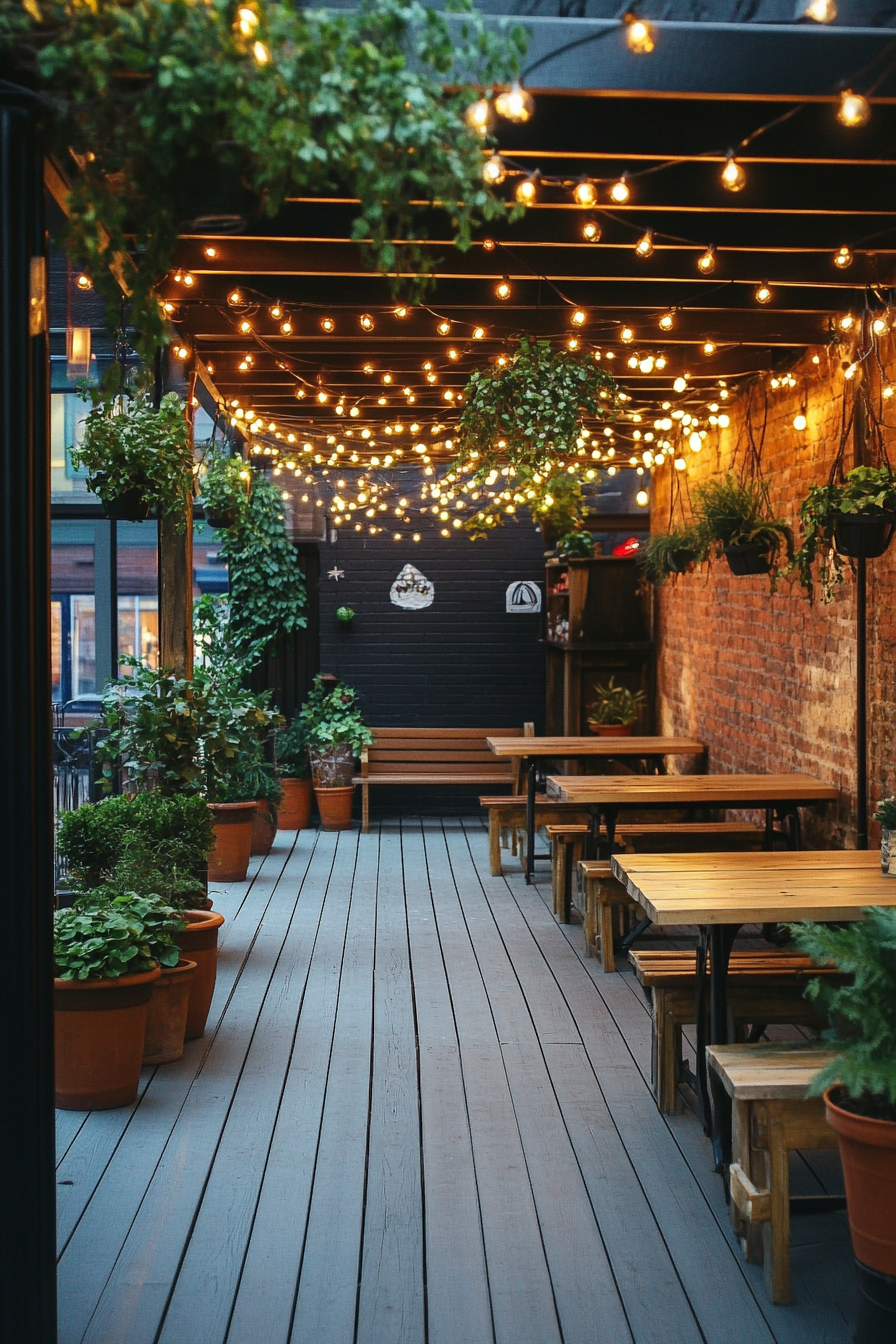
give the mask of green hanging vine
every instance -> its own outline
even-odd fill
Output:
[[[230,589],[229,631],[236,641],[248,644],[257,641],[269,642],[306,626],[305,606],[306,590],[296,551],[286,532],[282,497],[275,485],[262,475],[254,475],[247,505],[235,527],[222,533],[222,550],[228,562]]]

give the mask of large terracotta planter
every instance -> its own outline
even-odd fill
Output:
[[[209,804],[213,814],[215,831],[215,846],[209,859],[209,877],[211,881],[241,881],[246,878],[251,851],[253,821],[256,810],[255,800],[246,802]]]
[[[308,828],[309,823],[312,797],[312,783],[310,778],[296,778],[287,777],[279,779],[283,790],[283,799],[278,808],[278,829],[283,830],[294,830],[298,831]]]
[[[589,722],[589,729],[592,734],[605,737],[626,737],[633,735],[633,725],[613,724],[599,724]]]
[[[256,809],[253,819],[251,842],[251,855],[267,855],[271,850],[278,828],[278,819],[274,815],[268,802],[260,799],[256,804]]]
[[[859,1262],[880,1274],[896,1278],[896,1122],[868,1118],[843,1109],[833,1098],[840,1092],[837,1087],[825,1092],[826,1118],[838,1135],[845,1185],[849,1220],[855,1256]]]
[[[181,1057],[183,1051],[191,985],[196,969],[196,962],[181,958],[175,967],[162,967],[160,977],[152,984],[147,1013],[142,1063],[148,1065],[171,1062]]]
[[[218,930],[224,922],[223,914],[210,910],[183,912],[188,926],[177,935],[177,942],[184,957],[195,962],[196,968],[190,985],[185,1034],[185,1040],[197,1039],[203,1035],[214,991],[216,979]]]
[[[106,1109],[129,1105],[136,1099],[143,1052],[147,1012],[153,983],[160,978],[160,969],[156,967],[150,971],[118,978],[80,981],[54,979],[55,1079],[55,1103],[58,1108],[76,1110]]]
[[[320,815],[322,829],[326,831],[337,831],[351,829],[354,785],[344,787],[326,788],[315,787],[314,791]]]

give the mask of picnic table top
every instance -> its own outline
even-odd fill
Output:
[[[574,801],[585,805],[628,806],[658,805],[765,806],[774,803],[805,803],[835,800],[839,794],[836,787],[802,773],[774,774],[717,774],[602,776],[548,776],[547,792],[567,801]]]
[[[868,905],[896,906],[896,882],[881,873],[879,855],[872,851],[794,851],[777,853],[710,854],[614,856],[611,869],[657,925],[762,923],[795,920],[844,921],[858,919]]]
[[[695,739],[659,736],[545,736],[524,738],[522,742],[517,738],[487,737],[487,745],[496,756],[520,756],[522,747],[526,756],[611,756],[700,755],[706,750],[705,744]]]

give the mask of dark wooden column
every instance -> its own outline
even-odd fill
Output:
[[[177,531],[177,517],[170,515],[160,518],[158,538],[159,635],[159,665],[183,677],[191,678],[193,669],[192,613],[193,548],[192,507],[190,505],[182,533]],[[186,402],[186,413],[192,425],[191,400],[196,378],[190,379]],[[158,396],[162,395],[160,380],[157,384]],[[160,364],[157,360],[157,379]]]
[[[0,1259],[0,1317],[4,1339],[55,1344],[55,1208],[52,991],[53,813],[49,612],[49,362],[46,305],[46,246],[42,206],[42,156],[29,103],[0,94],[0,649],[0,852],[4,858],[0,902],[5,964],[0,979],[0,1115],[4,1217]]]

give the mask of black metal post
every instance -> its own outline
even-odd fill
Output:
[[[95,673],[97,694],[101,693],[105,682],[118,676],[117,548],[117,522],[111,518],[94,522],[94,584],[95,606]]]
[[[4,866],[0,895],[5,943],[4,968],[0,981],[0,1131],[3,1135],[3,1189],[6,1214],[0,1225],[0,1314],[4,1338],[36,1344],[56,1344],[52,953],[53,865],[52,741],[49,618],[49,369],[46,306],[46,243],[42,213],[42,155],[34,116],[26,99],[0,96],[0,591],[0,703],[3,707],[0,743],[0,845]]]
[[[867,850],[869,846],[868,827],[868,774],[867,751],[867,562],[864,557],[856,560],[857,570],[857,588],[856,592],[857,610],[856,620],[857,642],[856,665],[857,696],[856,701],[856,779],[857,801],[857,831],[856,846],[858,850]]]

